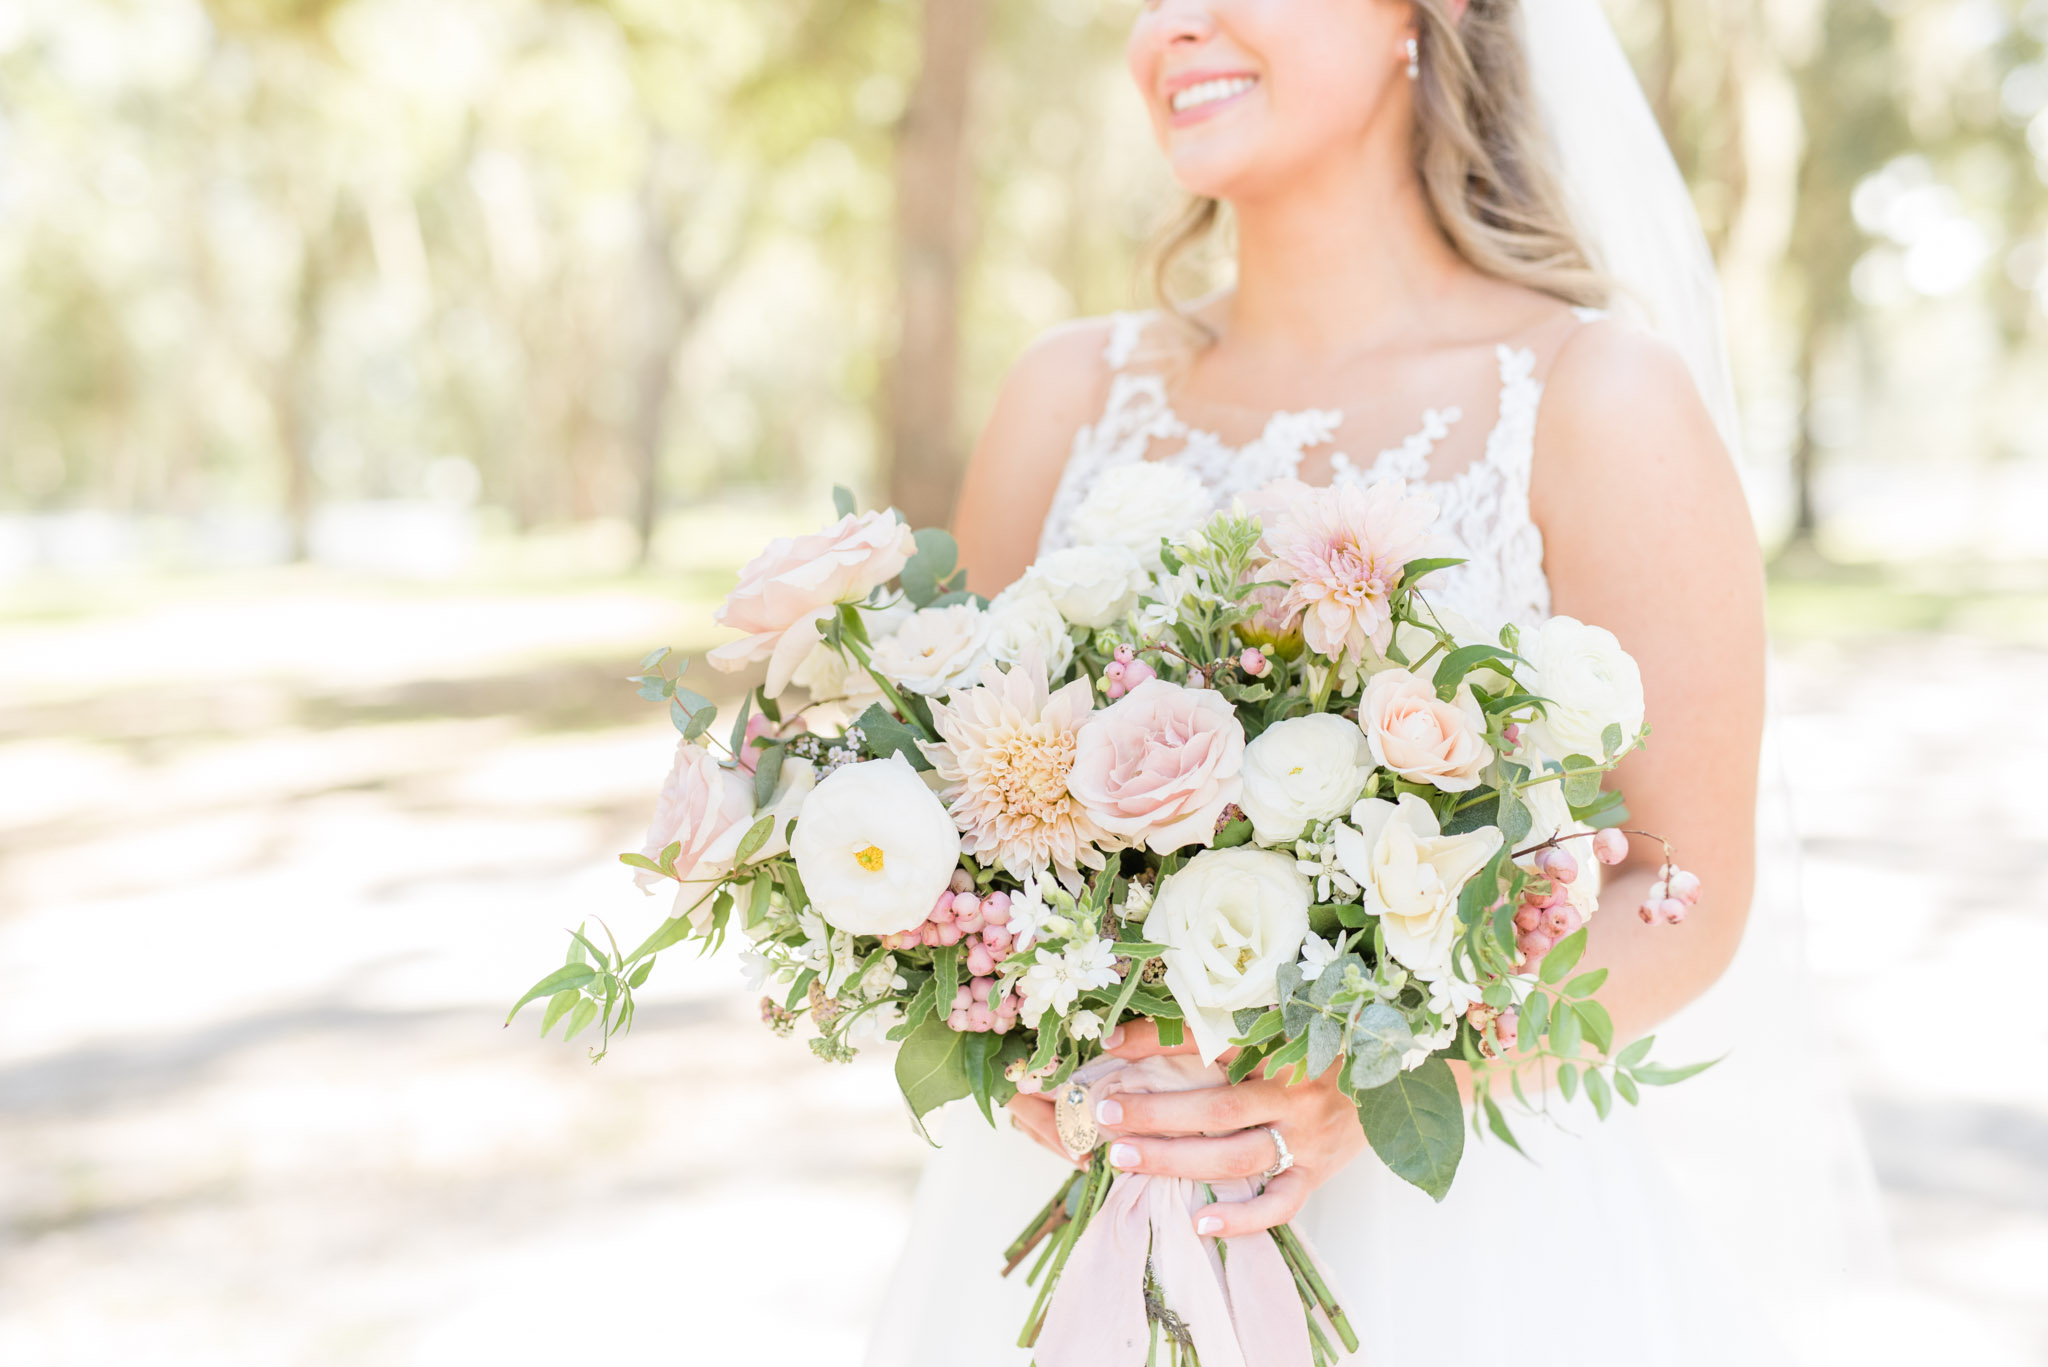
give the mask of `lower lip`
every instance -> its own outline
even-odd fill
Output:
[[[1212,101],[1183,110],[1175,111],[1169,106],[1170,122],[1173,127],[1185,127],[1216,116],[1233,108],[1258,90],[1260,85],[1256,82],[1241,92],[1223,99]]]

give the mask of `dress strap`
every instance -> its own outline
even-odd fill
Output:
[[[1111,331],[1103,353],[1104,359],[1113,373],[1121,372],[1130,362],[1142,340],[1144,330],[1151,317],[1150,311],[1118,311],[1111,316]]]

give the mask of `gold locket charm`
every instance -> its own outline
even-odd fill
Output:
[[[1055,1122],[1057,1131],[1064,1146],[1077,1159],[1093,1150],[1100,1141],[1100,1131],[1094,1119],[1089,1102],[1089,1088],[1071,1081],[1062,1090],[1055,1102]]]

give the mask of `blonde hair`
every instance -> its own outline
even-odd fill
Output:
[[[1419,74],[1414,85],[1414,158],[1433,217],[1452,247],[1477,270],[1581,306],[1606,304],[1611,290],[1578,237],[1552,167],[1553,152],[1533,97],[1520,30],[1519,0],[1471,0],[1461,20],[1452,16],[1449,0],[1412,0],[1419,25]],[[1198,196],[1162,231],[1151,251],[1153,288],[1165,304],[1186,316],[1170,289],[1172,275],[1190,251],[1205,242],[1222,216],[1219,200]]]

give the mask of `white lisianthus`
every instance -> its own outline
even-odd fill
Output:
[[[1308,934],[1309,883],[1286,854],[1246,847],[1201,852],[1159,886],[1144,924],[1145,939],[1165,945],[1166,985],[1182,1009],[1204,1063],[1212,1062],[1230,1045],[1236,1010],[1275,1005],[1278,1000],[1277,969],[1295,961]]]
[[[806,690],[813,702],[843,701],[854,716],[882,697],[880,687],[870,674],[845,654],[821,640],[790,676],[791,683]],[[880,609],[862,609],[863,622],[871,642],[878,642],[891,635],[913,614],[907,603],[899,599]]]
[[[1530,691],[1546,700],[1545,713],[1525,729],[1528,741],[1545,754],[1560,758],[1577,755],[1604,759],[1603,733],[1609,725],[1619,725],[1625,745],[1639,733],[1644,719],[1645,701],[1639,668],[1610,631],[1565,616],[1549,618],[1536,633],[1524,633],[1523,652],[1533,669]]]
[[[1073,1007],[1082,991],[1115,985],[1119,980],[1115,966],[1115,955],[1111,941],[1091,937],[1068,945],[1060,954],[1041,956],[1025,973],[1019,983],[1020,1018],[1035,1026],[1047,1011],[1062,1017]]]
[[[875,644],[870,656],[877,671],[896,685],[926,696],[938,696],[973,683],[982,665],[988,661],[987,647],[990,630],[988,615],[974,603],[957,603],[941,608],[925,608],[915,613],[892,634]]]
[[[1462,835],[1443,835],[1437,818],[1427,803],[1412,794],[1403,794],[1397,803],[1375,798],[1361,801],[1352,809],[1350,826],[1340,824],[1331,832],[1346,872],[1360,884],[1366,913],[1378,916],[1390,955],[1421,978],[1432,979],[1449,971],[1451,952],[1460,929],[1456,906],[1461,889],[1490,861],[1502,840],[1500,829],[1488,826]]]
[[[1147,582],[1145,571],[1134,553],[1121,545],[1077,545],[1045,555],[1027,570],[1027,576],[1042,585],[1063,617],[1072,624],[1095,630],[1113,624],[1130,611]]]
[[[1118,545],[1131,550],[1149,569],[1160,569],[1160,541],[1180,536],[1204,523],[1213,511],[1213,499],[1198,477],[1182,467],[1142,460],[1112,468],[1099,477],[1071,519],[1074,540],[1081,545]]]
[[[1319,713],[1278,722],[1247,745],[1242,770],[1244,788],[1239,803],[1252,823],[1257,841],[1268,846],[1297,840],[1310,822],[1334,819],[1346,813],[1361,794],[1374,766],[1365,736],[1356,725],[1333,713]]]
[[[960,857],[960,835],[943,803],[900,754],[886,759],[847,765],[833,772],[810,793],[790,845],[805,889],[818,913],[831,925],[852,933],[878,936],[905,932],[922,924],[940,892],[946,888]]]
[[[1017,666],[1032,657],[1042,662],[1049,677],[1059,679],[1072,659],[1074,647],[1068,626],[1044,584],[1027,577],[1008,587],[993,600],[987,612],[989,627],[986,648],[989,657],[1005,667]]]

